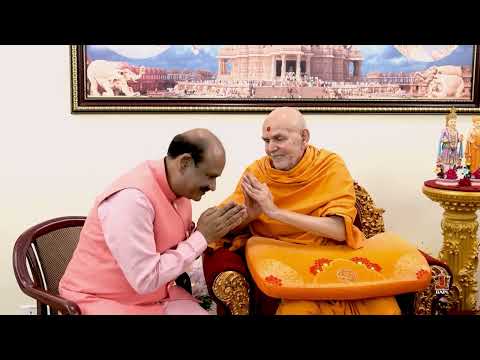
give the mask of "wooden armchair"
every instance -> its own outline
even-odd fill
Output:
[[[80,233],[86,218],[82,216],[68,216],[48,220],[27,229],[16,241],[13,252],[13,268],[19,287],[24,293],[37,301],[37,315],[51,315],[60,314],[81,315],[78,305],[60,296],[58,292],[59,283],[72,257],[79,240]],[[176,283],[192,293],[189,275],[185,273],[176,279]]]
[[[227,269],[217,274],[210,289],[220,314],[243,315],[255,314],[259,315],[272,314],[272,309],[276,308],[279,300],[270,298],[264,294],[252,283],[252,279],[248,275],[248,271],[239,272],[234,269]],[[458,294],[452,286],[453,280],[452,273],[446,264],[419,250],[425,257],[431,268],[432,274],[432,281],[429,287],[418,293],[403,294],[396,297],[403,314],[430,315],[446,314],[456,309],[458,305]],[[385,210],[376,207],[371,197],[365,189],[355,182],[357,216],[354,223],[368,238],[385,231],[383,216]],[[446,282],[447,286],[440,286],[442,282]],[[449,291],[441,290],[449,287]],[[204,268],[209,265],[204,263]],[[259,302],[265,304],[259,306]]]

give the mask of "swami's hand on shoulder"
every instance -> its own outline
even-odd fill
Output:
[[[221,207],[212,207],[203,212],[200,217],[197,224],[197,230],[200,231],[208,243],[215,241],[223,237],[233,229],[239,226],[247,217],[247,211],[245,206],[231,202]]]

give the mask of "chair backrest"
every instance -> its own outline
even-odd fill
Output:
[[[84,224],[86,218],[82,216],[69,216],[48,220],[32,227],[26,230],[16,241],[13,254],[13,262],[14,272],[18,283],[22,291],[31,296],[28,289],[32,287],[43,290],[54,295],[58,295],[58,289],[59,283],[78,243],[80,232]],[[46,305],[41,303],[37,300],[37,312],[46,314],[47,310]],[[30,277],[29,268],[33,279]],[[27,267],[28,260],[29,270]]]
[[[385,231],[385,228],[382,214],[386,211],[380,208],[376,208],[372,198],[366,190],[355,181],[354,185],[356,196],[356,202],[357,216],[355,219],[354,223],[365,235],[367,239],[377,234]]]

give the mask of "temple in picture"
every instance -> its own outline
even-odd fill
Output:
[[[221,47],[218,54],[218,70],[217,79],[230,80],[247,80],[269,81],[282,80],[292,73],[297,80],[305,77],[317,77],[325,81],[345,82],[356,81],[360,78],[363,58],[359,50],[350,45],[233,45]]]

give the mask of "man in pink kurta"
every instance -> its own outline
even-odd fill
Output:
[[[225,162],[225,153],[220,141],[208,130],[196,129],[176,136],[170,144],[167,157],[159,161],[146,161],[119,178],[97,198],[81,232],[79,243],[59,285],[60,295],[78,304],[83,314],[185,314],[202,315],[207,314],[192,295],[175,284],[175,279],[184,272],[207,247],[208,243],[222,236],[243,221],[246,216],[245,208],[231,203],[222,208],[210,208],[201,215],[198,222],[198,227],[194,229],[190,199],[199,201],[205,192],[215,190],[216,180],[223,170]]]

